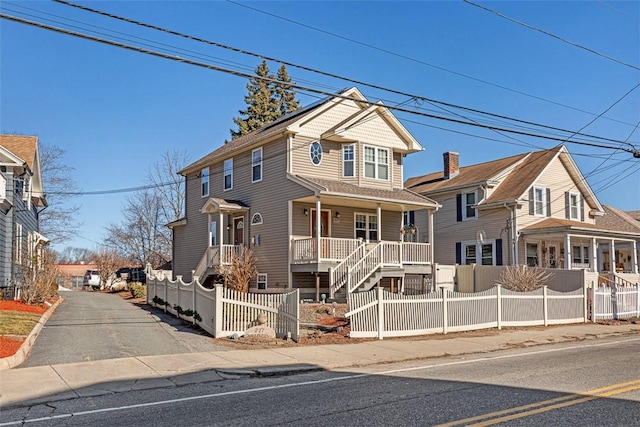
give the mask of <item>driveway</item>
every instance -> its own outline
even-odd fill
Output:
[[[179,354],[228,350],[228,348],[215,345],[211,337],[200,331],[183,326],[182,322],[159,311],[148,311],[125,300],[116,294],[75,291],[59,291],[64,301],[47,322],[38,337],[27,359],[20,367],[27,367],[137,356]]]

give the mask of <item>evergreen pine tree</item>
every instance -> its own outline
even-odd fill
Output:
[[[291,85],[291,79],[288,74],[286,67],[283,63],[278,70],[277,75],[277,79],[278,81],[276,91],[277,94],[278,108],[282,116],[293,111],[295,111],[301,108],[299,101],[295,100],[296,94]]]
[[[244,98],[247,108],[240,111],[241,117],[232,118],[234,122],[238,127],[238,131],[230,130],[233,139],[246,134],[267,124],[270,123],[280,116],[279,105],[276,99],[276,93],[273,83],[263,79],[268,79],[275,80],[275,76],[270,74],[267,62],[264,60],[256,68],[255,73],[258,78],[251,78],[246,86],[248,91]]]
[[[274,121],[281,116],[301,108],[299,102],[295,99],[296,94],[291,85],[291,80],[284,64],[278,69],[277,76],[270,74],[267,62],[263,60],[257,67],[255,71],[256,77],[250,79],[246,86],[248,91],[244,98],[247,108],[238,112],[242,116],[233,118],[234,123],[238,126],[237,131],[229,130],[233,139],[237,138]]]

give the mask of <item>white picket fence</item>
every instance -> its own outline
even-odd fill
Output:
[[[591,289],[592,313],[591,318],[593,322],[604,319],[619,319],[640,317],[640,284],[633,287],[599,287]]]
[[[275,330],[277,337],[289,337],[295,341],[299,341],[299,293],[297,289],[289,293],[273,294],[244,293],[219,286],[209,289],[202,287],[197,278],[189,283],[185,283],[179,278],[175,282],[165,277],[161,279],[147,278],[147,303],[162,308],[168,312],[197,324],[216,338],[231,336],[235,334],[241,336],[248,328],[257,325],[256,321],[259,314],[265,314],[267,319],[266,324]],[[190,310],[200,316],[201,320],[196,321],[196,315],[186,316],[178,312],[177,307],[183,312]]]
[[[388,337],[408,336],[459,331],[466,331],[496,327],[542,325],[587,322],[587,308],[586,287],[570,292],[557,292],[544,287],[532,292],[522,293],[506,290],[498,285],[491,289],[473,294],[455,292],[444,289],[422,295],[406,295],[394,294],[380,288],[367,292],[349,294],[349,306],[351,310],[344,315],[350,318],[351,328],[350,336],[355,338]]]

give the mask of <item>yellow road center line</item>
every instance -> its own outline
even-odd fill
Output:
[[[448,423],[438,425],[437,427],[451,427],[461,425],[466,425],[472,422],[494,418],[486,422],[490,424],[474,424],[478,426],[494,424],[500,422],[495,420],[505,420],[518,418],[547,410],[555,409],[556,405],[558,407],[568,406],[603,397],[607,397],[613,395],[640,388],[640,379],[593,389],[582,393],[568,395],[503,410],[493,412]],[[505,417],[497,419],[493,417],[519,412],[518,414],[510,415],[514,418]],[[542,406],[546,406],[543,408],[538,408]],[[623,389],[620,387],[628,387]],[[562,404],[559,402],[566,402]],[[525,411],[530,409],[532,411]]]

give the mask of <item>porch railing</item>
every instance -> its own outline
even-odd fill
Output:
[[[574,262],[570,265],[572,265],[572,269],[583,269],[590,270],[591,268],[589,263],[576,263]]]
[[[330,282],[329,286],[330,288],[330,298],[334,298],[335,293],[345,285],[348,281],[350,270],[358,261],[364,257],[365,253],[365,246],[361,241],[358,247],[335,268],[330,270],[329,277]]]
[[[306,237],[293,239],[292,244],[293,255],[292,260],[293,263],[306,263],[327,261],[330,262],[341,262],[357,249],[361,242],[359,239],[350,239],[323,237],[320,238],[320,256],[318,257],[318,250],[317,239],[312,237]]]
[[[350,294],[369,278],[369,277],[383,265],[384,251],[384,246],[383,242],[379,242],[370,250],[366,253],[364,257],[357,262],[353,267],[349,269],[348,280],[348,293]]]
[[[234,256],[242,256],[242,245],[224,245],[211,246],[206,249],[205,252],[201,258],[194,271],[194,276],[201,280],[209,268],[211,268],[222,265],[231,265]]]

